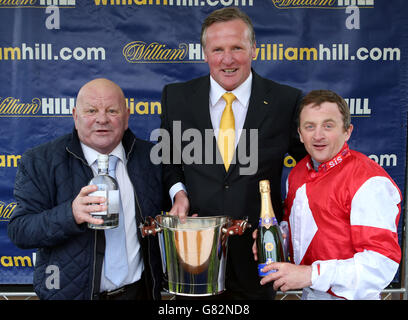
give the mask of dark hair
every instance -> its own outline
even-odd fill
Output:
[[[205,48],[205,41],[206,31],[208,27],[217,22],[226,22],[238,19],[243,21],[247,25],[249,33],[250,40],[252,45],[255,44],[255,34],[253,26],[251,21],[247,14],[235,7],[228,7],[219,9],[212,12],[204,21],[202,25],[201,34],[200,38],[202,47]]]
[[[351,122],[351,117],[349,108],[345,100],[340,96],[334,92],[329,90],[314,90],[309,92],[306,96],[304,96],[301,102],[299,107],[297,120],[298,122],[298,126],[300,126],[300,114],[304,107],[311,104],[314,106],[318,106],[325,102],[329,102],[336,103],[342,116],[343,120],[343,126],[345,130],[349,129]]]

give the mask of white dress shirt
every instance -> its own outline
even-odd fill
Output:
[[[114,155],[119,158],[116,168],[116,177],[119,187],[124,215],[124,223],[126,235],[126,243],[128,266],[128,275],[119,287],[139,281],[144,268],[140,246],[137,236],[137,231],[135,215],[135,210],[134,189],[127,172],[126,162],[127,163],[124,149],[121,142],[110,154]],[[98,152],[82,143],[80,143],[86,160],[91,167],[95,176],[97,173],[97,160]],[[113,290],[118,288],[104,276],[104,264],[103,262],[101,277],[101,281],[100,292]]]
[[[236,98],[232,104],[232,109],[234,114],[235,124],[235,147],[237,146],[244,124],[248,108],[251,91],[252,79],[252,72],[247,79],[238,87],[232,91],[228,91],[233,93]],[[222,115],[226,105],[225,101],[222,97],[227,91],[218,84],[211,76],[210,78],[210,89],[209,110],[213,128],[216,139],[218,138],[219,127]]]
[[[239,140],[244,124],[248,108],[252,86],[252,74],[251,72],[247,79],[238,87],[230,92],[234,94],[236,98],[233,102],[232,106],[235,122],[235,149],[238,144]],[[209,110],[215,137],[218,139],[219,126],[226,103],[222,97],[227,91],[223,88],[210,76]],[[174,197],[177,192],[181,190],[187,191],[183,183],[180,182],[175,184],[170,188],[169,193],[173,203],[174,201]]]

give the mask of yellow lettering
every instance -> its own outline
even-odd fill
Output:
[[[28,4],[29,3],[31,5],[35,4],[36,0],[0,0],[0,5],[7,6],[23,6]]]
[[[297,48],[290,47],[285,50],[285,59],[288,60],[298,60],[298,52]]]
[[[274,5],[279,8],[288,7],[296,8],[301,7],[310,7],[315,8],[327,6],[333,7],[336,2],[336,0],[273,0]]]
[[[180,44],[178,49],[165,49],[166,45],[161,44],[154,42],[148,45],[144,42],[140,41],[136,41],[126,44],[123,49],[122,52],[126,60],[130,63],[134,63],[146,61],[148,62],[153,61],[173,61],[177,60],[179,61],[184,59],[188,51],[187,44]]]
[[[257,60],[259,53],[260,49],[258,48],[256,48],[255,51],[255,58],[254,56],[253,60]]]
[[[284,159],[284,163],[285,167],[286,167],[290,168],[295,166],[296,164],[296,163],[295,159],[291,156],[286,156]]]
[[[18,160],[21,159],[21,155],[0,155],[0,167],[17,167],[18,165]]]
[[[147,102],[140,102],[136,104],[136,112],[139,114],[149,114],[149,103]],[[144,107],[143,109],[140,107]]]
[[[23,256],[14,256],[14,266],[20,266],[25,267],[26,265],[26,261],[28,267],[32,267],[32,263],[30,257],[26,256],[22,257]]]
[[[1,256],[0,260],[0,264],[4,267],[33,267],[33,265],[31,257],[27,256]]]
[[[300,48],[300,60],[304,60],[304,56],[305,52],[307,56],[306,60],[317,60],[317,49],[315,48]],[[312,55],[313,53],[313,57],[311,57]]]
[[[162,113],[161,104],[160,102],[152,102],[151,105],[150,113],[153,114],[160,114]]]
[[[9,220],[10,218],[12,213],[17,205],[17,203],[13,202],[9,203],[6,207],[6,205],[4,202],[0,201],[0,220],[4,220],[2,219]]]
[[[8,97],[4,99],[3,99],[0,104],[0,114],[34,114],[38,113],[39,110],[41,105],[41,101],[37,98],[33,98],[31,103],[20,103],[20,100],[12,97]]]
[[[20,60],[21,58],[21,49],[17,47],[15,48],[9,47],[5,47],[7,48],[3,48],[3,53],[4,51],[3,58],[4,60],[8,60],[9,58],[9,53],[11,56],[11,60],[15,60],[17,55],[17,60]]]
[[[94,3],[95,1],[95,5],[100,5],[101,1],[99,0],[95,0]],[[107,5],[107,0],[102,0],[102,5]]]
[[[0,258],[0,262],[3,267],[13,267],[13,261],[11,256],[3,256]]]
[[[134,114],[135,112],[140,115],[155,114],[161,114],[162,111],[161,107],[161,103],[158,101],[151,102],[145,101],[141,101],[135,104],[135,102],[134,98],[126,98],[126,104],[130,111],[130,114]]]
[[[155,2],[156,6],[161,4],[161,0],[110,0],[108,3],[108,0],[94,0],[95,5],[99,6],[100,5],[106,6],[107,5],[117,6],[122,5],[133,5],[131,4],[140,5],[148,5],[146,4],[153,5]],[[168,4],[168,0],[163,0],[162,4],[166,5]],[[0,4],[1,4],[1,0],[0,0]]]
[[[21,160],[21,155],[16,155],[18,156],[12,155],[8,155],[7,158],[7,166],[10,167],[11,167],[11,163],[13,160],[13,167],[17,167],[17,162],[20,158]]]

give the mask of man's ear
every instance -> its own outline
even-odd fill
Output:
[[[351,123],[349,127],[346,131],[346,136],[345,141],[347,142],[351,136],[353,130],[353,126]]]
[[[302,138],[301,132],[299,126],[297,129],[298,135],[299,133],[300,140],[303,144],[304,142]]]
[[[75,129],[76,127],[76,122],[78,115],[77,116],[76,106],[75,106],[72,111],[72,114],[75,125]]]

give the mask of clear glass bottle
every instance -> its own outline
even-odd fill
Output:
[[[91,213],[94,218],[102,219],[104,222],[100,225],[88,223],[88,227],[92,229],[108,229],[117,227],[119,222],[119,215],[120,205],[119,190],[117,181],[112,177],[108,174],[109,155],[100,154],[97,159],[98,169],[98,174],[92,179],[90,181],[88,185],[98,185],[98,190],[88,195],[93,196],[101,196],[106,197],[107,201],[106,202],[108,206],[108,210],[104,211],[96,212]]]
[[[259,276],[265,276],[275,270],[273,270],[264,273],[260,271],[268,264],[275,262],[285,262],[285,253],[284,251],[282,234],[273,210],[270,194],[270,185],[269,180],[261,180],[259,183],[261,198],[261,211],[259,220],[257,240],[258,270]]]

